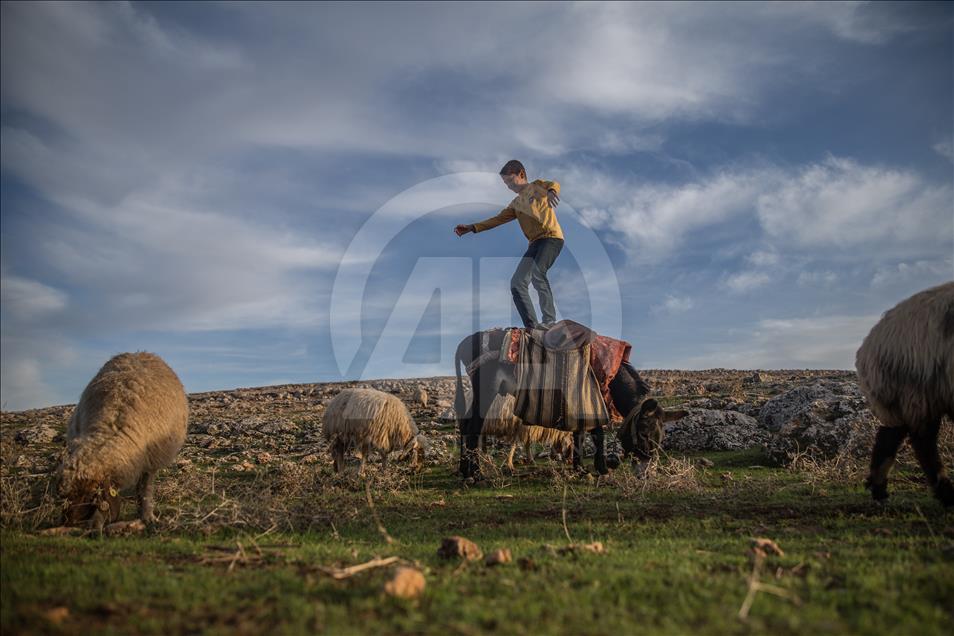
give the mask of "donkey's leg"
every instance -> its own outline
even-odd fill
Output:
[[[940,423],[939,417],[916,432],[911,432],[911,444],[915,454],[924,471],[928,483],[935,495],[946,508],[954,505],[954,488],[946,473],[938,452],[937,445]]]
[[[574,432],[573,435],[572,460],[572,465],[573,469],[581,469],[581,456],[584,440],[584,432]]]
[[[594,465],[599,475],[605,475],[609,472],[607,467],[605,455],[605,438],[603,428],[600,426],[593,429],[590,433],[592,439],[595,447]]]
[[[899,426],[895,427],[882,426],[878,429],[872,452],[869,475],[865,482],[865,487],[871,490],[872,496],[876,501],[882,501],[888,498],[887,484],[889,472],[893,466],[897,452],[908,433],[907,428]]]

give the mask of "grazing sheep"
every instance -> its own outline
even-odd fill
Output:
[[[422,408],[426,408],[428,403],[428,395],[426,391],[422,385],[418,385],[414,393],[414,402],[421,406]]]
[[[653,459],[661,449],[665,434],[664,423],[681,419],[689,415],[687,410],[667,411],[662,408],[655,399],[646,399],[638,409],[634,409],[623,422],[619,432],[619,438],[623,451],[623,458],[632,454],[632,463],[643,462]]]
[[[860,386],[872,411],[882,423],[877,433],[873,449],[869,475],[865,483],[875,500],[887,499],[887,479],[897,451],[906,436],[910,436],[910,443],[934,493],[944,506],[954,506],[954,490],[938,454],[937,442],[942,416],[954,419],[954,282],[927,289],[914,295],[886,312],[864,340],[856,355],[856,367]]]
[[[388,456],[392,451],[402,450],[401,460],[410,455],[412,468],[423,467],[424,441],[406,406],[396,396],[373,389],[356,388],[343,390],[328,403],[323,416],[323,435],[331,447],[335,471],[340,472],[343,467],[345,451],[351,448],[357,448],[361,456],[359,475],[364,475],[366,461],[371,451],[376,451],[382,455],[382,465],[386,468]]]
[[[106,522],[118,519],[120,512],[119,491],[136,484],[140,517],[147,524],[154,523],[153,502],[154,478],[158,470],[171,464],[186,439],[188,420],[188,401],[180,380],[161,358],[151,353],[120,353],[108,361],[85,388],[69,421],[67,433],[68,452],[58,471],[59,492],[65,499],[64,520],[68,525],[88,521],[90,528],[101,531]]]
[[[509,394],[496,396],[485,417],[481,436],[490,435],[502,440],[511,441],[512,445],[505,465],[509,470],[514,471],[513,458],[518,445],[522,444],[528,461],[533,463],[532,443],[539,443],[551,446],[551,457],[563,459],[568,458],[572,452],[573,436],[571,432],[545,427],[524,425],[513,413],[515,397]]]

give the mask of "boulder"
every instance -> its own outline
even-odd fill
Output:
[[[869,455],[879,422],[867,408],[863,397],[856,383],[848,381],[822,380],[810,385],[798,387],[769,400],[762,408],[759,420],[772,434],[763,449],[775,462],[788,464],[802,453],[815,460],[825,460],[847,455],[856,458],[863,458]]]
[[[706,409],[690,410],[688,417],[666,424],[663,446],[666,450],[679,452],[740,450],[756,446],[763,446],[771,436],[763,429],[755,418],[736,411],[726,411]]]
[[[61,436],[57,430],[48,424],[38,424],[19,430],[15,436],[15,441],[24,445],[30,445],[40,443],[51,443],[58,440]]]
[[[864,407],[864,399],[857,384],[853,382],[845,382],[833,380],[820,380],[814,383],[797,387],[770,399],[763,405],[758,418],[763,427],[772,432],[777,432],[797,415],[809,409],[811,404],[827,405],[823,408],[854,412]],[[842,402],[846,402],[844,407],[836,406]]]

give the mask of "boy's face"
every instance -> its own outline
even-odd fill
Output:
[[[506,175],[500,175],[504,182],[510,190],[519,193],[521,186],[528,184],[525,176],[517,174],[508,174]]]

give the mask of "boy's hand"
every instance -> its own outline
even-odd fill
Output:
[[[461,236],[467,233],[475,231],[473,225],[468,225],[460,224],[455,227],[455,232],[457,236]]]
[[[555,208],[559,204],[560,198],[556,191],[550,188],[547,193],[548,202],[551,208]]]

